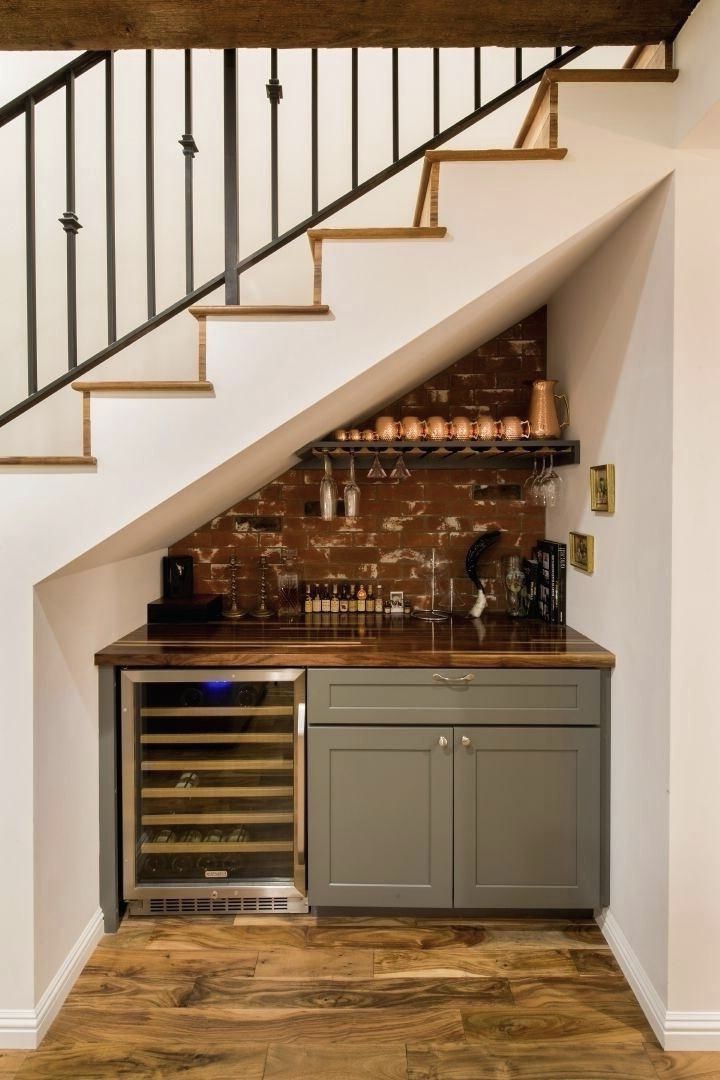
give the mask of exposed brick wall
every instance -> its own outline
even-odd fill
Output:
[[[545,530],[545,511],[524,501],[520,487],[529,473],[520,470],[472,469],[431,470],[413,466],[412,457],[407,460],[413,475],[408,481],[374,484],[364,478],[368,465],[360,467],[357,477],[361,490],[361,516],[356,524],[341,518],[329,523],[306,513],[307,503],[317,503],[320,471],[292,469],[172,546],[171,553],[194,555],[196,591],[228,593],[228,562],[233,551],[237,554],[242,605],[251,606],[256,602],[259,554],[266,553],[277,563],[281,546],[296,551],[301,577],[312,582],[345,580],[381,583],[385,596],[393,588],[402,589],[414,603],[425,603],[431,550],[435,547],[442,574],[463,577],[465,553],[479,533],[496,527],[503,531],[502,539],[490,552],[482,566],[491,608],[502,610],[505,598],[500,580],[502,555],[514,552],[527,556]],[[527,415],[531,381],[546,374],[546,312],[543,308],[381,411],[399,418],[404,414],[476,417],[480,405],[488,405],[493,415]],[[347,471],[336,468],[335,476],[341,494]],[[274,593],[273,573],[268,580]]]

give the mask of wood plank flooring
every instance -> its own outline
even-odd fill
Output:
[[[196,1080],[720,1080],[720,1054],[663,1054],[594,921],[532,918],[478,919],[442,917],[241,916],[236,918],[126,919],[119,933],[102,940],[37,1052],[0,1052],[0,1080],[113,1080],[117,1077]]]

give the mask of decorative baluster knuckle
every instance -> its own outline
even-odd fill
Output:
[[[189,133],[185,133],[178,141],[182,148],[184,156],[193,158],[199,151],[193,135]]]
[[[71,211],[65,211],[58,220],[62,226],[66,234],[71,234],[76,235],[77,233],[82,227],[77,215]]]
[[[279,79],[275,77],[271,77],[266,84],[266,93],[268,98],[273,105],[276,105],[283,97],[283,90]]]

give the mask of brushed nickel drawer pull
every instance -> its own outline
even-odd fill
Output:
[[[448,739],[444,736],[440,736],[438,740],[438,745],[442,748],[446,748],[448,745]]]
[[[461,743],[463,747],[467,748],[471,746],[471,740],[470,738],[466,736],[462,736],[461,741]]]
[[[433,673],[432,679],[437,681],[452,684],[465,684],[473,681],[475,677],[474,673],[471,672],[461,677],[455,678],[444,675],[440,673]]]

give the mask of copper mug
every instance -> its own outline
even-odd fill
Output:
[[[473,436],[473,423],[468,417],[462,416],[455,416],[450,423],[450,432],[453,438],[460,440],[470,440]]]
[[[392,417],[388,416],[382,416],[377,418],[375,429],[378,440],[390,442],[400,438],[402,434],[402,425]]]
[[[362,432],[358,429],[350,429],[347,433],[347,439],[353,441],[360,441],[362,438]]]
[[[375,441],[377,437],[374,429],[367,428],[362,430],[361,435],[363,441],[370,442]]]
[[[411,441],[419,441],[423,439],[425,435],[425,421],[415,416],[404,416],[400,421],[404,439]]]
[[[478,417],[474,425],[475,429],[475,437],[479,440],[486,441],[490,441],[499,437],[499,422],[486,415]]]
[[[448,423],[443,417],[437,416],[432,416],[426,422],[427,438],[434,441],[441,441],[448,438]]]
[[[517,440],[529,438],[530,432],[530,424],[528,420],[523,420],[516,416],[511,415],[503,417],[498,422],[498,427],[499,437],[506,440]]]

